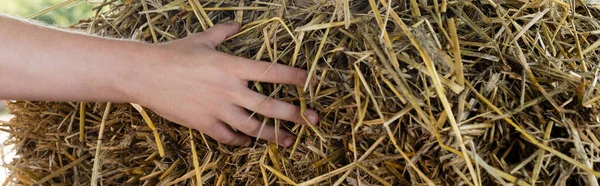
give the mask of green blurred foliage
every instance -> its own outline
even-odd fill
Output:
[[[76,23],[82,19],[91,17],[93,13],[92,9],[93,5],[83,0],[79,0],[40,16],[35,19],[46,23],[52,25],[64,27],[67,27]],[[62,2],[66,0],[1,0],[0,7],[0,13],[10,15],[21,17],[26,17],[30,15]]]

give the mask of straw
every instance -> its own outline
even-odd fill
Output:
[[[0,129],[11,134],[5,145],[13,145],[18,156],[7,166],[12,174],[5,184],[87,185],[100,183],[104,185],[389,185],[596,185],[599,176],[598,149],[600,142],[600,31],[600,10],[597,6],[574,1],[420,1],[352,0],[344,1],[268,0],[264,1],[184,0],[113,0],[96,4],[97,16],[81,21],[70,29],[81,29],[100,36],[134,40],[153,44],[172,41],[206,30],[217,24],[232,21],[241,22],[241,30],[218,47],[219,52],[255,60],[281,64],[306,70],[309,74],[304,86],[285,85],[259,81],[249,83],[248,88],[268,97],[299,106],[299,114],[307,124],[297,123],[251,114],[263,123],[290,132],[297,138],[292,146],[286,148],[258,139],[249,148],[222,144],[199,132],[169,121],[137,104],[113,103],[109,114],[105,103],[14,101],[8,104],[9,111],[16,115],[10,122],[0,123]],[[311,123],[304,114],[309,108],[319,113],[319,123]],[[36,15],[73,4],[64,2]]]

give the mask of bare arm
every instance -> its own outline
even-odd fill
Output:
[[[120,102],[133,101],[123,89],[119,87],[117,82],[122,81],[129,75],[128,71],[133,71],[136,65],[143,63],[146,57],[137,53],[148,53],[148,47],[144,47],[141,43],[105,39],[61,31],[28,23],[14,19],[0,16],[0,61],[0,74],[2,78],[0,82],[0,98],[8,99],[58,101],[115,101]]]
[[[234,145],[247,145],[250,141],[250,136],[257,137],[261,123],[244,110],[245,108],[267,116],[304,124],[298,107],[281,101],[270,99],[251,90],[246,87],[248,81],[260,81],[276,83],[292,84],[302,86],[307,78],[307,71],[282,65],[256,61],[224,54],[214,50],[225,38],[236,33],[240,27],[237,23],[218,25],[205,32],[193,35],[184,39],[158,45],[146,44],[137,42],[102,38],[53,29],[2,16],[0,16],[0,77],[0,99],[51,101],[90,101],[135,102],[148,107],[162,116],[174,122],[199,130],[221,142]],[[263,130],[260,137],[287,147],[293,142],[294,136],[289,132],[282,130],[277,131],[272,125],[266,125]],[[313,123],[317,123],[317,115],[313,110],[306,113]],[[237,129],[243,133],[234,132],[231,127]]]

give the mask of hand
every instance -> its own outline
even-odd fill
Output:
[[[266,124],[261,130],[262,122],[253,117],[245,109],[251,110],[268,117],[306,124],[301,115],[300,108],[289,103],[273,99],[253,91],[247,87],[249,81],[256,81],[304,86],[308,73],[304,70],[283,65],[251,60],[222,53],[215,50],[226,38],[238,32],[239,28],[238,23],[216,25],[205,32],[196,34],[186,38],[162,44],[152,45],[157,56],[139,71],[141,80],[132,81],[137,83],[137,101],[165,118],[182,125],[198,130],[222,143],[233,145],[248,145],[252,142],[250,136],[267,140],[285,147],[292,145],[296,138],[289,132],[282,129],[276,130],[272,124]],[[308,109],[305,113],[311,122],[316,124],[318,120],[317,112]],[[241,132],[236,132],[230,128],[236,129]]]

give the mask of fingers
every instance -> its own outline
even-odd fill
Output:
[[[293,144],[296,138],[289,132],[283,129],[276,130],[273,125],[266,123],[264,124],[255,118],[254,118],[247,112],[243,109],[238,107],[231,112],[226,116],[224,116],[224,120],[233,127],[248,135],[276,143],[283,147],[287,147]]]
[[[219,45],[227,38],[234,35],[239,31],[240,25],[239,23],[235,22],[230,22],[232,23],[220,24],[216,25],[202,33],[202,39],[205,39],[207,43],[210,47],[215,48]]]
[[[240,97],[235,100],[235,104],[237,104],[243,107],[261,114],[268,117],[280,119],[293,122],[302,124],[306,124],[306,122],[301,115],[301,111],[300,107],[293,105],[289,103],[274,99],[267,99],[268,97],[253,91],[249,89],[244,89],[239,91]],[[316,112],[312,110],[307,110],[304,115],[310,120],[312,124],[316,124],[318,121],[318,116]]]
[[[217,141],[218,141],[224,144],[239,146],[248,146],[251,142],[251,140],[249,136],[239,133],[235,132],[224,123],[219,121],[215,121],[215,123],[206,128],[202,128],[202,131]]]
[[[250,81],[256,81],[274,83],[289,84],[298,86],[303,87],[308,77],[308,72],[302,69],[297,68],[275,63],[257,61],[239,57],[233,57],[232,63],[228,63],[228,68],[234,71],[234,72],[239,78]]]

